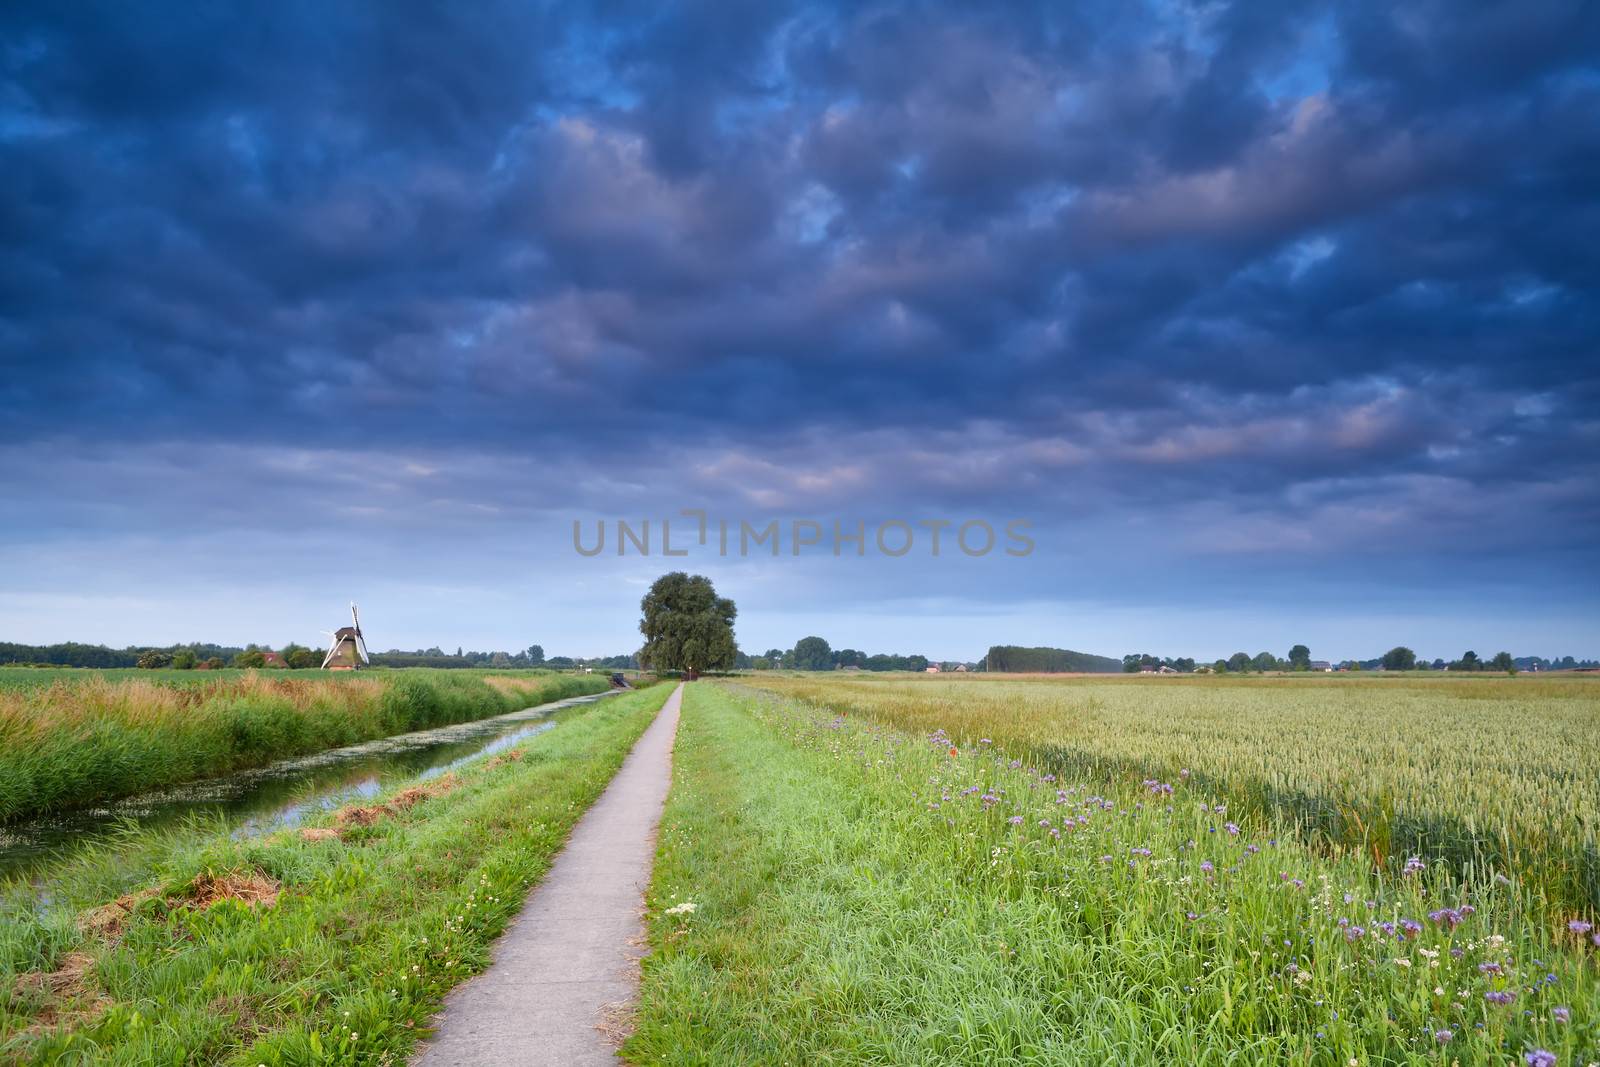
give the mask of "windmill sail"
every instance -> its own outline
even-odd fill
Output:
[[[352,625],[341,628],[331,634],[331,643],[322,665],[324,669],[351,670],[369,665],[370,661],[360,627],[356,605],[351,603]]]

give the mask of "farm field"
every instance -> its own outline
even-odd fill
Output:
[[[67,889],[48,907],[6,916],[0,936],[0,1063],[302,1064],[403,1062],[447,990],[487,964],[489,946],[545,871],[572,826],[605,786],[672,688],[659,686],[557,713],[562,727],[438,778],[346,807],[291,831],[241,838],[226,831],[154,838],[146,851],[158,858],[148,880],[112,891],[107,856],[82,855],[56,880]]]
[[[0,821],[104,801],[399,733],[487,717],[537,704],[608,689],[604,676],[522,672],[488,673],[409,669],[352,673],[32,670],[0,671]]]
[[[1232,815],[1271,821],[1326,852],[1358,851],[1392,874],[1415,856],[1452,865],[1458,874],[1509,874],[1536,891],[1554,915],[1600,911],[1600,678],[1408,675],[1145,678],[1089,677],[754,675],[748,683],[922,735],[943,729],[960,748],[988,742],[1047,770],[1085,780],[1118,783],[1185,780],[1225,800]]]
[[[1073,1063],[1428,1064],[1589,1063],[1600,1059],[1600,978],[1593,909],[1565,910],[1539,882],[1433,860],[1374,864],[1372,854],[1302,834],[1298,814],[1286,808],[1237,809],[1227,774],[1282,758],[1298,769],[1290,780],[1331,793],[1341,770],[1356,779],[1362,765],[1339,741],[1384,726],[1380,707],[1421,710],[1386,682],[1318,696],[1370,709],[1319,741],[1330,775],[1294,751],[1319,713],[1300,709],[1300,733],[1282,737],[1251,721],[1298,691],[1294,685],[1214,686],[1202,693],[1121,683],[795,679],[760,677],[763,685],[699,683],[688,691],[650,901],[652,942],[629,1059],[643,1063]],[[1118,729],[1125,743],[1084,741],[1084,762],[1045,768],[1034,759],[1065,739],[1012,708],[1019,703],[1057,724],[1093,700],[1096,726],[1073,737]],[[1493,682],[1450,689],[1450,699],[1490,708],[1485,724],[1521,705]],[[1587,694],[1529,689],[1530,713],[1562,721]],[[1529,739],[1510,728],[1465,748],[1482,762]],[[1210,762],[1191,717],[1227,708]],[[1446,733],[1476,721],[1470,709],[1447,706],[1439,715]],[[1144,703],[1167,710],[1170,734],[1156,711],[1126,727],[1119,716]],[[1173,759],[1172,772],[1139,776],[1131,761]],[[1253,729],[1266,747],[1253,765],[1241,755]],[[1466,794],[1469,811],[1497,812],[1488,798]]]

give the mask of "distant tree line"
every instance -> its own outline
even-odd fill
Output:
[[[132,646],[122,649],[72,642],[40,646],[0,642],[0,665],[26,665],[87,668],[198,669],[225,667],[256,668],[268,666],[269,647],[252,643],[242,647],[200,643],[165,646]],[[412,651],[394,650],[371,654],[372,665],[393,667],[476,668],[524,669],[529,668],[571,669],[586,667],[613,669],[638,668],[637,653],[590,658],[559,656],[546,658],[543,648],[536,644],[514,653],[468,651],[458,648],[453,655],[436,647]],[[288,642],[277,652],[288,669],[319,668],[326,652],[320,647]]]
[[[736,666],[758,670],[779,669],[817,671],[844,669],[856,669],[874,671],[926,671],[932,662],[924,655],[872,654],[848,648],[834,650],[827,640],[817,635],[800,639],[792,649],[771,648],[761,655],[743,658]]]
[[[1121,669],[1128,673],[1167,669],[1180,673],[1242,673],[1285,672],[1330,669],[1346,671],[1378,670],[1387,671],[1438,670],[1475,672],[1486,671],[1513,673],[1520,670],[1556,670],[1600,667],[1596,661],[1575,659],[1571,656],[1547,660],[1540,657],[1515,657],[1503,651],[1485,661],[1474,651],[1468,650],[1458,659],[1448,662],[1441,658],[1430,661],[1421,659],[1408,647],[1398,645],[1378,657],[1365,660],[1346,660],[1315,666],[1307,645],[1296,643],[1282,659],[1269,652],[1261,652],[1253,656],[1241,651],[1207,665],[1186,657],[1159,657],[1146,653],[1130,653],[1122,658]]]
[[[1046,647],[994,646],[986,653],[983,665],[985,670],[992,672],[1027,673],[1113,673],[1124,669],[1124,664],[1113,658],[1070,650]]]

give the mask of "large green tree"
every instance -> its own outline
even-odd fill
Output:
[[[1289,651],[1287,660],[1292,670],[1308,670],[1311,661],[1309,647],[1303,644],[1296,644]]]
[[[825,639],[817,636],[808,636],[797,642],[794,651],[795,667],[800,670],[813,671],[830,670],[834,667],[831,647]]]
[[[711,581],[706,577],[678,571],[664,575],[656,581],[641,602],[642,615],[640,629],[646,641],[640,652],[641,664],[653,669],[695,671],[726,669],[732,665],[737,651],[733,631],[736,609],[732,600],[718,597]]]
[[[1408,671],[1416,668],[1416,656],[1414,651],[1404,646],[1397,646],[1384,654],[1380,662],[1385,671]]]

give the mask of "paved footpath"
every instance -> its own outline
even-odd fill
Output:
[[[495,949],[492,966],[448,995],[436,1035],[412,1061],[422,1067],[520,1067],[616,1064],[614,1045],[600,1029],[635,996],[644,941],[643,896],[651,875],[658,826],[671,779],[671,758],[683,691],[681,683],[639,740],[606,790],[576,825],[567,844]]]

